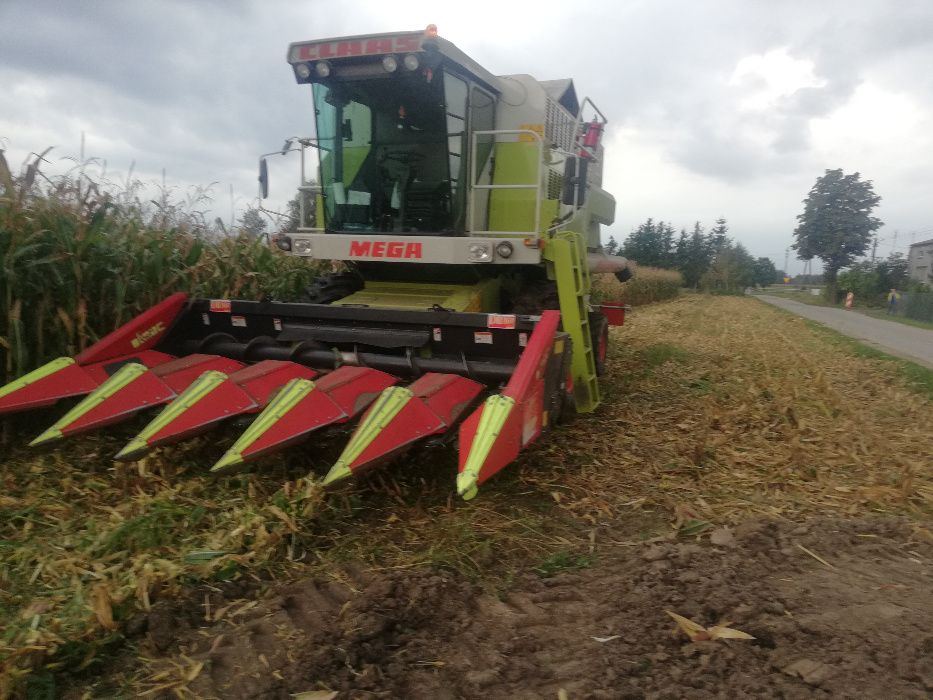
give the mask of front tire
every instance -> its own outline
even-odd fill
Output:
[[[602,376],[606,373],[609,342],[609,326],[608,321],[602,313],[594,312],[589,315],[591,338],[593,347],[595,368],[597,376]]]

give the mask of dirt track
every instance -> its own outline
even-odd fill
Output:
[[[902,521],[819,521],[806,525],[748,522],[733,531],[721,529],[702,542],[668,539],[632,546],[613,545],[608,532],[592,567],[547,578],[534,573],[521,576],[501,598],[485,594],[462,578],[437,572],[352,574],[343,582],[307,580],[279,588],[242,615],[225,613],[220,621],[204,624],[203,607],[157,607],[150,615],[145,654],[163,658],[159,669],[198,670],[193,682],[173,685],[202,698],[288,698],[294,693],[327,688],[342,698],[556,698],[563,689],[569,698],[856,697],[926,698],[933,690],[933,544],[920,538],[926,533]],[[756,637],[753,641],[687,641],[664,612],[672,610],[706,626],[725,622]],[[215,611],[226,604],[219,597],[211,604]]]

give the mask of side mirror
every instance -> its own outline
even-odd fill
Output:
[[[259,175],[258,179],[260,186],[261,197],[264,199],[268,197],[268,170],[266,158],[261,158],[259,164]]]

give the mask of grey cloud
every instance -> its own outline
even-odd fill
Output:
[[[649,2],[597,0],[527,17],[504,41],[486,30],[497,20],[494,5],[464,7],[462,23],[441,25],[441,32],[495,73],[528,72],[541,79],[573,77],[581,93],[591,95],[610,118],[610,129],[625,127],[643,134],[662,161],[672,161],[688,172],[730,184],[736,193],[732,206],[742,212],[745,184],[794,180],[791,194],[782,194],[796,205],[825,164],[816,162],[809,142],[811,119],[826,116],[847,102],[860,83],[870,78],[911,94],[924,109],[933,110],[933,74],[918,69],[933,62],[933,6],[926,0],[895,3],[738,0]],[[253,195],[255,156],[278,146],[284,136],[309,133],[312,116],[309,91],[296,85],[283,57],[289,41],[418,27],[436,19],[419,9],[362,0],[346,7],[322,0],[307,2],[236,0],[137,2],[98,1],[0,0],[0,80],[5,85],[41,86],[47,94],[25,107],[7,104],[0,108],[0,123],[13,123],[13,133],[0,133],[22,150],[40,149],[49,144],[21,143],[16,125],[60,134],[59,145],[76,144],[81,128],[88,131],[90,144],[112,141],[112,151],[101,155],[120,168],[135,160],[146,173],[165,167],[176,177],[192,183],[233,182],[239,192]],[[740,58],[784,47],[794,58],[811,60],[825,87],[800,89],[764,113],[741,112],[736,101],[760,86],[752,75],[733,87],[727,83]],[[626,163],[626,153],[616,153],[613,162]],[[692,193],[670,193],[689,202]],[[632,193],[615,193],[622,201]]]

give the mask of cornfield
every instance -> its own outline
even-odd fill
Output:
[[[297,298],[314,273],[304,261],[286,256],[262,241],[242,235],[225,235],[218,224],[209,224],[197,206],[210,200],[203,191],[184,202],[175,201],[163,188],[161,200],[144,200],[141,182],[129,182],[122,186],[92,182],[85,176],[48,179],[39,171],[40,155],[18,176],[13,176],[0,150],[0,381],[19,375],[56,356],[73,355],[175,290],[204,296],[258,299],[267,296],[285,300]]]
[[[619,301],[634,305],[639,305],[674,298],[679,295],[684,282],[680,272],[651,267],[639,266],[630,280],[621,284],[614,276],[606,274],[595,275],[592,294],[594,301],[600,302]]]

